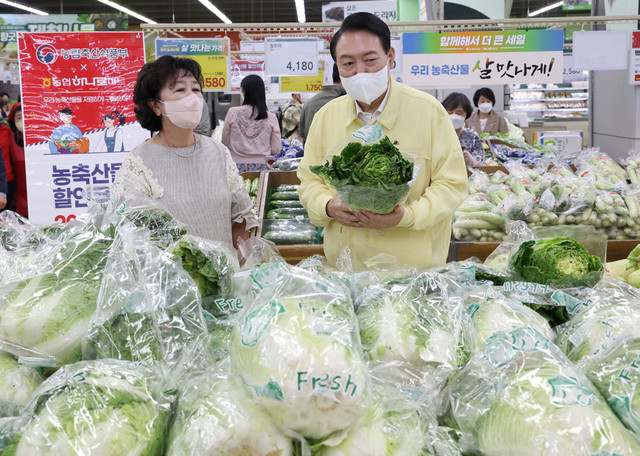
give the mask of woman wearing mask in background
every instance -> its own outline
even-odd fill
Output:
[[[21,103],[16,103],[12,108],[8,116],[10,134],[9,139],[9,152],[13,169],[15,184],[15,189],[12,199],[7,207],[24,217],[28,217],[27,192],[25,165],[23,126],[23,118],[21,108]]]
[[[446,97],[442,103],[444,108],[448,112],[460,142],[465,160],[466,166],[483,166],[485,162],[484,152],[481,141],[478,135],[470,129],[464,127],[465,122],[471,115],[473,111],[470,102],[466,96],[461,93],[453,92]]]
[[[509,129],[506,120],[499,114],[493,110],[495,103],[495,96],[493,91],[488,88],[484,87],[477,90],[473,97],[474,104],[479,110],[475,112],[466,120],[466,126],[474,129],[479,134],[486,133],[492,135],[508,133]]]
[[[176,219],[185,224],[188,232],[194,235],[231,244],[237,248],[239,239],[246,240],[249,236],[248,230],[258,225],[251,211],[252,203],[227,148],[213,138],[199,135],[194,132],[201,118],[203,107],[203,96],[201,92],[202,75],[200,65],[192,59],[163,56],[153,62],[145,64],[138,75],[133,97],[136,116],[142,127],[158,133],[148,140],[134,148],[116,175],[116,180],[124,197],[134,198],[141,193],[160,202]]]
[[[281,144],[280,130],[276,116],[267,110],[264,81],[259,75],[247,75],[241,82],[241,89],[244,99],[242,106],[230,108],[226,116],[222,134],[222,143],[228,147],[240,173],[251,171],[259,171],[269,169],[266,160],[271,155],[276,155],[280,152]]]

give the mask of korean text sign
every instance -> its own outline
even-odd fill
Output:
[[[403,33],[403,78],[405,83],[418,88],[467,87],[474,85],[542,83],[551,83],[562,82],[563,70],[562,62],[564,35],[563,30],[534,30],[530,31],[426,33]]]
[[[229,62],[230,42],[229,38],[212,38],[208,39],[156,39],[156,56],[170,55],[177,57],[188,57],[198,62],[201,66],[204,80],[204,84],[202,88],[205,91],[227,91],[230,87],[228,75],[229,73]]]
[[[87,198],[99,200],[108,199],[115,174],[128,152],[149,137],[149,132],[143,129],[136,120],[132,98],[137,76],[145,61],[143,33],[118,32],[56,33],[19,33],[18,38],[25,136],[27,185],[30,218],[34,223],[42,225],[60,221],[64,222],[87,210]]]

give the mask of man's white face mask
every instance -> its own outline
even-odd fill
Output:
[[[349,78],[341,77],[341,81],[347,94],[358,101],[367,104],[371,103],[382,95],[387,90],[389,77],[388,74],[388,67],[386,64],[382,69],[374,73],[358,73]]]

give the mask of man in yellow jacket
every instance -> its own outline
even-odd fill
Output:
[[[356,13],[347,17],[332,39],[330,48],[347,95],[329,102],[314,117],[298,172],[301,183],[299,190],[300,198],[314,224],[325,227],[324,248],[328,261],[333,265],[347,247],[356,268],[361,269],[381,254],[394,256],[398,264],[424,269],[445,264],[450,240],[452,214],[467,194],[467,174],[460,144],[448,114],[434,97],[394,81],[390,76],[390,69],[395,63],[395,55],[390,43],[390,31],[384,22],[371,13]],[[381,215],[365,211],[352,212],[338,197],[335,190],[322,178],[312,173],[308,167],[321,164],[340,152],[346,144],[364,136],[376,135],[376,130],[389,137],[406,158],[410,157],[418,173],[405,204],[397,206],[391,214]]]

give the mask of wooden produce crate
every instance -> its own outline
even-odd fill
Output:
[[[299,185],[300,183],[295,171],[263,171],[263,177],[261,180],[261,198],[260,211],[261,223],[258,230],[257,236],[262,236],[263,221],[266,219],[267,211],[267,200],[271,190],[281,185]],[[323,244],[301,244],[299,245],[276,245],[279,252],[286,261],[291,264],[295,264],[304,259],[315,254],[324,255]]]

